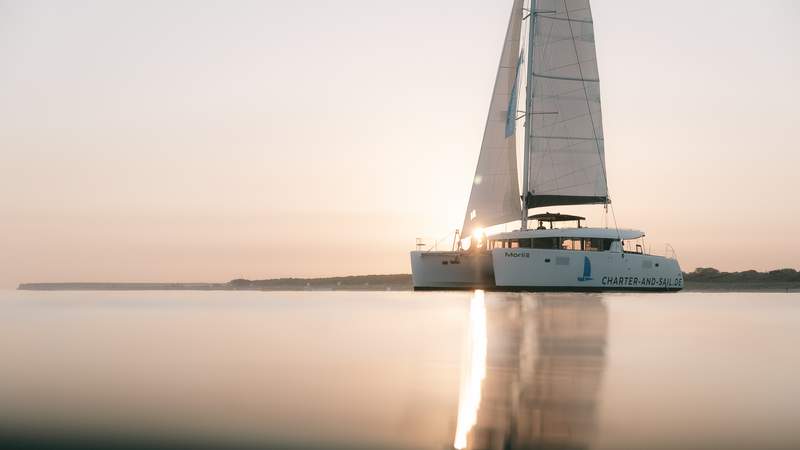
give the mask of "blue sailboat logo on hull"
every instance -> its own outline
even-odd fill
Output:
[[[583,277],[579,277],[578,280],[580,282],[586,282],[591,281],[593,280],[592,275],[592,268],[590,258],[586,257],[585,256]]]

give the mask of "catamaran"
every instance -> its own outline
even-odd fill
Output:
[[[541,212],[531,216],[531,210],[583,205],[601,205],[607,213],[611,202],[608,189],[599,77],[590,0],[514,0],[490,106],[489,113],[465,219],[460,235],[469,239],[467,250],[457,235],[453,251],[418,250],[411,253],[414,289],[474,289],[540,291],[679,291],[684,283],[681,269],[673,250],[669,256],[657,256],[647,252],[643,243],[645,232],[614,227],[596,228],[584,227],[585,218],[561,213]],[[517,121],[524,122],[522,189],[519,184],[517,153]],[[521,223],[519,230],[488,235],[483,230],[510,223]],[[522,78],[527,79],[526,94],[520,96]]]

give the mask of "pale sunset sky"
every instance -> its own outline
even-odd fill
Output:
[[[0,0],[0,288],[41,281],[226,281],[235,278],[307,277],[383,273],[411,273],[408,255],[418,236],[432,241],[461,227],[512,0],[298,1],[77,1]],[[796,137],[800,126],[800,3],[788,0],[711,0],[678,4],[651,0],[594,0],[610,189],[619,226],[646,230],[655,252],[672,243],[685,271],[706,265],[726,270],[800,268],[800,146]],[[589,215],[591,225],[601,225],[601,208],[560,208]]]

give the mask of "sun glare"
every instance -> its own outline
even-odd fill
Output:
[[[481,393],[482,383],[486,376],[487,338],[487,325],[485,295],[481,290],[475,292],[471,301],[470,310],[469,346],[468,357],[463,365],[456,434],[453,447],[458,450],[462,450],[468,448],[468,436],[477,422],[477,416],[481,401]]]

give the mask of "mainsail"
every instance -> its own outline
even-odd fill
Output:
[[[564,205],[599,204],[608,202],[599,78],[592,16],[589,0],[533,0],[533,59],[530,65],[533,98],[529,122],[529,167],[526,203],[528,208]]]
[[[521,64],[520,51],[520,41],[523,16],[523,0],[515,0],[510,19],[494,88],[477,168],[473,184],[462,234],[469,237],[477,229],[518,220],[521,214],[521,208],[517,161],[515,126],[517,111],[517,91],[519,68]]]
[[[529,82],[525,104],[526,140],[523,186],[525,209],[566,205],[604,204],[609,202],[606,169],[599,77],[592,16],[589,0],[531,0],[529,19],[533,20],[528,46],[527,74]],[[514,221],[524,217],[517,174],[516,143],[516,127],[520,73],[523,62],[520,43],[525,10],[523,0],[515,0],[492,97],[489,114],[462,234],[469,237],[477,229]]]

